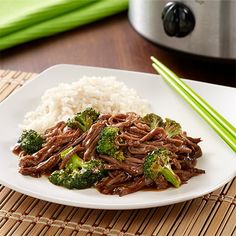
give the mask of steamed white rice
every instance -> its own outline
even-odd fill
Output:
[[[148,103],[145,99],[140,98],[135,90],[126,86],[123,82],[118,81],[113,77],[83,77],[78,81],[70,84],[66,83],[62,83],[57,86],[46,91],[41,98],[41,104],[33,111],[26,113],[23,124],[19,125],[21,129],[33,129],[41,133],[59,121],[65,121],[76,113],[82,111],[88,107],[92,107],[101,113],[111,113],[113,114],[118,113],[135,112],[138,114],[143,115],[150,112],[150,107]]]

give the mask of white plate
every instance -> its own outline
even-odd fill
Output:
[[[28,83],[0,104],[0,113],[1,117],[0,128],[0,183],[22,193],[41,199],[62,204],[81,207],[104,209],[129,209],[153,207],[171,204],[195,198],[208,193],[220,187],[232,179],[236,174],[236,155],[198,115],[157,75],[125,71],[72,65],[59,65],[49,68],[35,79]],[[138,92],[140,96],[149,100],[154,111],[162,117],[168,117],[179,121],[190,136],[196,137],[200,137],[204,140],[201,144],[203,152],[203,157],[198,160],[197,168],[198,167],[206,170],[206,174],[195,177],[189,180],[188,184],[186,184],[177,189],[173,188],[163,191],[142,191],[122,197],[105,195],[101,194],[95,189],[81,190],[68,190],[64,188],[53,185],[45,177],[39,178],[33,178],[28,176],[24,176],[18,173],[18,159],[11,153],[10,148],[16,141],[20,134],[18,125],[23,119],[24,114],[28,111],[34,109],[38,104],[41,96],[46,89],[56,86],[61,82],[71,82],[77,80],[84,75],[91,76],[115,76],[129,86],[135,88]],[[231,122],[235,125],[236,117],[236,110],[231,101],[236,101],[236,93],[235,89],[226,87],[191,81],[185,81],[191,86]]]

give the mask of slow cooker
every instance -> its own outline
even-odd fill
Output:
[[[146,38],[156,43],[169,48],[179,50],[184,52],[203,56],[226,59],[236,59],[236,0],[182,0],[178,1],[156,0],[129,0],[129,19],[136,31]]]

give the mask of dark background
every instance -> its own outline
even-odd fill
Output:
[[[0,52],[0,69],[5,69],[18,70],[38,73],[53,65],[62,63],[104,67],[128,70],[144,72],[155,73],[151,65],[150,58],[151,54],[155,56],[180,76],[189,79],[236,87],[236,60],[226,61],[214,60],[181,53],[161,47],[150,42],[135,32],[128,20],[127,13],[124,13],[66,32],[50,37],[23,44],[7,50]]]

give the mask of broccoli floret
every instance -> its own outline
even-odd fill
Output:
[[[124,160],[125,158],[122,151],[119,150],[115,143],[115,140],[118,135],[119,129],[120,128],[109,126],[103,129],[99,140],[96,149],[98,153],[107,155],[111,156],[120,161]]]
[[[65,170],[66,169],[60,169],[62,170],[57,170],[52,172],[50,176],[48,177],[51,183],[55,184],[56,185],[65,186],[65,188],[68,182],[70,172]],[[69,188],[68,186],[67,188]]]
[[[171,152],[168,150],[164,148],[160,148],[160,149],[155,150],[149,154],[148,155],[145,160],[144,165],[144,176],[155,181],[159,175],[163,175],[165,179],[177,188],[180,186],[181,182],[180,178],[175,174],[170,165],[170,158]]]
[[[163,122],[162,118],[159,116],[153,113],[150,113],[146,115],[141,119],[152,129],[153,129],[157,127],[162,126]]]
[[[180,134],[182,133],[182,129],[180,125],[180,124],[173,120],[167,118],[164,120],[166,120],[164,124],[163,123],[163,128],[164,128],[166,132],[168,137],[170,138]]]
[[[31,129],[29,130],[24,130],[21,135],[18,141],[22,150],[23,150],[28,154],[32,154],[36,152],[42,148],[42,144],[44,143],[44,138],[39,134],[35,131]]]
[[[163,119],[161,117],[153,113],[151,113],[146,115],[141,119],[152,129],[153,129],[157,127],[162,127],[164,128],[166,132],[168,137],[170,138],[174,136],[178,135],[182,133],[182,130],[180,124],[173,120],[166,118],[164,123]]]
[[[76,154],[72,155],[65,168],[68,169],[72,170],[75,169],[82,168],[83,164],[83,160]],[[70,147],[60,153],[61,159],[63,160],[66,155],[74,148]]]
[[[92,186],[106,175],[106,171],[104,170],[102,161],[98,160],[92,160],[85,162],[81,159],[78,155],[74,154],[69,161],[64,169],[54,171],[49,177],[50,182],[51,182],[56,185],[63,186],[69,189],[74,189],[72,188],[81,189],[89,188]],[[62,160],[65,156],[72,148],[70,148],[61,153]]]
[[[80,112],[74,115],[74,117],[68,119],[67,122],[67,126],[73,129],[77,129],[79,128],[84,132],[88,130],[91,126],[97,119],[99,115],[98,111],[97,113],[93,108],[88,108],[81,112]]]
[[[63,186],[70,189],[76,188],[77,189],[82,189],[89,188],[104,177],[106,173],[107,172],[103,169],[100,161],[99,161],[92,160],[87,162],[85,166],[81,169],[76,169],[70,170],[72,169],[67,169],[57,170],[52,173],[49,177],[50,182],[54,183],[52,184]]]

